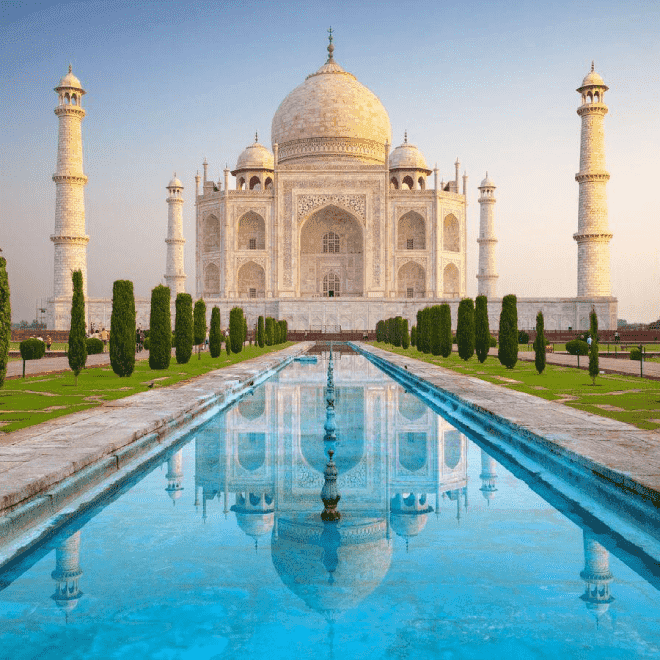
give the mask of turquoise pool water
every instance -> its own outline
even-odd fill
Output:
[[[110,493],[83,517],[72,521],[47,542],[0,574],[0,658],[370,658],[654,658],[660,655],[660,593],[609,550],[621,542],[602,524],[578,525],[573,512],[558,511],[477,445],[359,355],[335,355],[334,374],[340,523],[322,523],[320,493],[324,482],[327,354],[315,364],[295,363],[176,445],[159,467],[133,479],[120,493]],[[658,565],[645,565],[646,575],[658,576]]]

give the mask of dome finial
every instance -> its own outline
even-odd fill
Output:
[[[404,133],[404,144],[407,144],[408,142],[407,130],[405,130]]]
[[[71,63],[69,63],[68,68],[68,73],[72,73],[72,67]]]
[[[255,131],[255,143],[258,143],[258,131]]]
[[[591,72],[594,72],[594,60],[592,60],[591,67]]]
[[[332,41],[333,43],[333,31],[331,27],[328,30],[329,40],[329,44],[327,48],[329,55],[327,62],[327,63],[334,62],[333,55],[334,47]]]

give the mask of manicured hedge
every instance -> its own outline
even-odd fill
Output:
[[[94,337],[91,337],[86,339],[87,354],[89,355],[100,354],[104,352],[104,345],[102,340]]]

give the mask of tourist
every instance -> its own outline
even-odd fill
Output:
[[[589,347],[590,349],[593,341],[591,335],[589,335],[587,339],[587,343]]]
[[[104,327],[101,332],[101,340],[103,341],[104,347],[104,352],[106,352],[106,348],[108,343],[109,337],[109,333]]]
[[[48,351],[50,351],[51,350],[52,340],[51,336],[49,334],[46,338],[46,346]]]

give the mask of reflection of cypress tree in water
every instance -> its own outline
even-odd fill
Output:
[[[76,607],[83,593],[79,588],[79,579],[83,573],[79,566],[80,530],[72,535],[56,548],[56,568],[50,575],[56,582],[56,591],[51,597],[65,614],[66,621],[68,622],[68,616]]]
[[[609,552],[599,543],[591,532],[583,529],[583,537],[585,566],[580,576],[585,582],[585,592],[580,598],[585,601],[587,609],[593,613],[598,623],[602,615],[608,611],[610,603],[615,599],[610,595],[609,586],[613,579],[613,576],[609,569]]]

